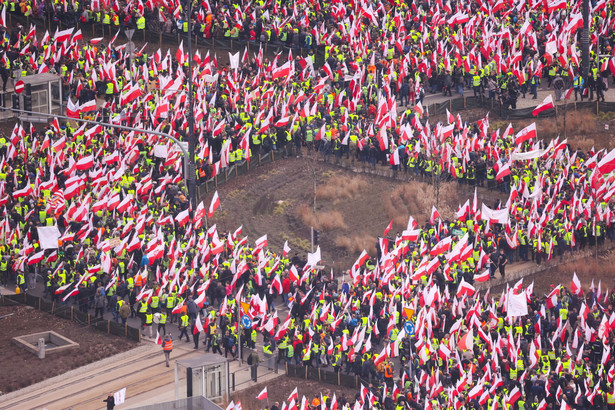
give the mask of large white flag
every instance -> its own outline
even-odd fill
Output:
[[[528,309],[526,293],[522,291],[519,295],[515,294],[511,291],[508,296],[507,301],[508,302],[507,309],[508,317],[524,316],[528,314]]]
[[[113,394],[114,395],[115,405],[123,404],[125,402],[126,394],[126,388],[124,388]]]

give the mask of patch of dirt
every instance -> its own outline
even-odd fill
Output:
[[[136,347],[137,343],[124,338],[106,334],[91,327],[79,325],[75,323],[35,309],[27,306],[5,306],[0,308],[0,317],[11,314],[13,315],[0,319],[0,362],[4,371],[0,372],[0,394],[8,393],[88,364],[131,349]],[[12,338],[24,335],[52,330],[78,343],[80,347],[75,350],[49,355],[43,360],[19,347],[12,342]]]
[[[535,274],[529,275],[523,278],[523,284],[525,288],[534,282],[534,293],[539,297],[548,294],[552,288],[560,284],[569,289],[571,284],[574,273],[576,273],[584,291],[586,293],[590,290],[592,282],[597,289],[600,283],[601,295],[615,288],[615,250],[604,249],[612,247],[614,245],[607,240],[606,244],[601,247],[596,258],[595,248],[585,248],[592,250],[592,255],[569,262],[565,262],[567,254],[564,257],[564,263],[557,266],[553,266]],[[505,289],[505,285],[500,285],[491,288],[491,295],[498,295]],[[511,281],[510,286],[514,285],[515,281]],[[559,260],[559,257],[555,257],[554,260]]]
[[[347,270],[364,248],[373,258],[377,239],[393,218],[394,222],[389,238],[406,229],[410,211],[414,217],[422,216],[423,220],[416,220],[422,224],[435,204],[435,197],[431,185],[421,184],[421,191],[408,191],[425,197],[397,209],[391,209],[391,199],[398,187],[410,185],[407,181],[369,174],[356,173],[336,165],[304,157],[298,158],[293,157],[254,169],[246,176],[232,180],[218,187],[221,207],[208,223],[217,225],[219,231],[232,232],[243,224],[243,235],[248,235],[251,242],[267,233],[269,247],[281,253],[285,241],[289,242],[291,258],[295,252],[303,259],[310,250],[310,225],[320,228],[319,236],[323,265],[333,267],[335,274]],[[474,190],[452,182],[446,187],[447,195],[441,193],[439,209],[455,210],[467,199],[473,197]],[[500,197],[500,193],[479,188],[479,199],[490,204]],[[210,192],[202,200],[208,204],[214,192]],[[421,213],[417,207],[418,203],[427,210]],[[315,193],[317,211],[313,214]],[[346,186],[339,183],[347,180]]]
[[[284,376],[265,382],[231,394],[231,399],[236,403],[241,400],[242,409],[249,410],[259,410],[265,408],[271,408],[275,402],[279,402],[279,409],[285,400],[288,406],[288,398],[296,387],[298,390],[298,398],[297,407],[300,408],[302,398],[304,395],[310,404],[314,398],[320,399],[320,395],[332,397],[335,392],[338,403],[343,394],[349,401],[353,401],[358,389],[335,385],[325,384],[310,380],[306,380]],[[257,395],[267,386],[268,400],[256,400]]]

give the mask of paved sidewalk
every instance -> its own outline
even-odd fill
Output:
[[[545,82],[538,90],[536,99],[533,99],[531,94],[526,93],[526,98],[523,98],[520,94],[517,103],[517,109],[521,109],[535,107],[543,102],[544,99],[551,93],[556,106],[557,107],[567,104],[574,104],[574,93],[569,100],[555,101],[555,93],[553,88],[548,89]],[[442,95],[442,93],[430,93],[425,95],[422,105],[425,107],[434,104],[440,104],[451,99],[459,98],[461,96],[455,91],[451,97]],[[610,88],[605,93],[605,102],[615,102],[615,91]],[[472,89],[464,89],[464,96],[470,99],[475,99]],[[492,110],[495,112],[499,112],[499,104],[494,101]],[[489,94],[485,93],[485,108],[489,108],[491,106],[487,98]],[[594,103],[596,102],[595,93],[594,94]],[[581,102],[580,96],[577,102]],[[587,97],[583,101],[588,102]],[[456,111],[451,113],[456,115]]]
[[[101,409],[106,407],[103,401],[110,392],[115,392],[126,387],[126,403],[115,407],[119,409],[126,409],[175,400],[174,369],[175,360],[197,357],[205,352],[201,349],[194,351],[191,344],[175,343],[170,368],[166,368],[161,347],[150,341],[145,341],[138,347],[129,351],[71,371],[20,390],[0,397],[0,410],[16,408],[39,409]],[[254,385],[250,378],[250,368],[246,364],[241,365],[235,360],[230,363],[229,368],[230,374],[235,373],[235,382],[237,390],[245,389]],[[278,375],[263,367],[259,367],[259,382],[268,381],[284,375],[282,367]]]

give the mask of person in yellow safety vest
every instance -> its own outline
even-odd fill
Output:
[[[106,96],[105,95],[105,100],[109,102],[113,99],[115,90],[114,87],[114,83],[110,81],[106,84],[106,88],[105,92]]]
[[[481,79],[480,74],[476,73],[472,76],[472,84],[474,92],[474,97],[479,97],[481,94]]]
[[[136,21],[138,31],[139,30],[144,30],[145,28],[146,21],[144,16],[140,15],[137,19],[137,23]]]
[[[9,261],[8,257],[0,255],[0,280],[1,282],[4,286],[8,285],[9,280],[9,276],[8,271]]]
[[[252,328],[250,332],[249,330],[249,338],[247,342],[248,347],[251,349],[256,349],[257,333],[256,329]]]
[[[25,293],[27,289],[26,286],[24,274],[23,272],[19,271],[16,278],[16,283],[17,285],[20,289],[22,293]]]
[[[162,334],[166,334],[166,328],[167,318],[167,314],[164,312],[160,312],[159,315],[158,329],[158,333],[162,335]],[[162,329],[162,333],[161,331]]]
[[[288,342],[286,337],[277,345],[278,350],[278,354],[277,363],[278,363],[285,360],[286,355],[288,347]]]
[[[174,323],[172,311],[175,307],[177,298],[175,294],[174,293],[167,297],[166,302],[166,307],[165,305],[167,315],[170,319],[171,323]],[[175,320],[175,322],[177,318],[176,316]]]
[[[288,364],[292,364],[292,360],[294,356],[294,347],[292,343],[289,343],[287,348],[286,355],[286,360]]]
[[[180,320],[179,326],[180,332],[179,340],[181,341],[183,336],[185,335],[186,337],[186,342],[189,344],[190,340],[188,332],[189,325],[190,327],[189,317],[186,310],[184,310],[181,315]]]
[[[141,319],[143,325],[145,321],[145,316],[148,310],[148,303],[145,297],[139,302],[138,313],[138,315]]]
[[[151,297],[150,308],[152,309],[153,313],[158,313],[160,309],[159,308],[160,300],[159,296],[155,295]]]
[[[149,337],[153,339],[153,315],[152,310],[148,308],[145,314],[145,321],[143,325],[143,332],[144,334],[146,329],[149,329]]]

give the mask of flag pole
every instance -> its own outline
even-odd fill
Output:
[[[241,311],[241,295],[239,295],[239,301],[236,305],[237,311],[237,329],[238,341],[237,345],[238,351],[238,360],[241,366],[242,362],[242,352],[243,348],[241,340],[241,315],[240,317]]]

